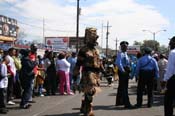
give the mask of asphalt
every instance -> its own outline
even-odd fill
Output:
[[[20,109],[19,106],[20,99],[15,99],[16,104],[12,106],[7,106],[9,110],[8,114],[4,115],[0,113],[0,116],[82,116],[79,111],[80,106],[82,97],[83,94],[81,92],[79,95],[78,91],[75,95],[62,95],[56,94],[58,95],[53,96],[35,97],[34,99],[37,103],[33,103],[30,109]],[[147,96],[143,96],[143,107],[138,109],[126,109],[122,106],[115,106],[116,94],[117,92],[118,82],[114,82],[113,86],[111,87],[107,86],[107,84],[104,80],[101,85],[101,87],[102,91],[94,96],[93,108],[94,110],[95,116],[163,116],[164,112],[163,101],[163,95],[155,95],[154,98],[154,103],[152,107],[147,109],[146,105],[147,101]],[[133,105],[136,103],[136,82],[132,79],[129,84],[129,96],[130,100]]]

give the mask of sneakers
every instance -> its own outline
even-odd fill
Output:
[[[65,91],[64,93],[60,93],[60,95],[67,95],[67,93]]]
[[[44,97],[44,94],[41,94],[38,96],[43,97]]]
[[[6,104],[11,105],[15,105],[15,102],[11,101],[7,101],[9,102]]]
[[[67,94],[69,95],[73,95],[75,94],[71,92],[69,93]]]

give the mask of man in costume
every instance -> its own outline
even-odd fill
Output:
[[[92,103],[94,94],[99,91],[99,79],[100,81],[99,73],[101,69],[102,64],[99,57],[99,53],[97,49],[95,47],[97,44],[98,35],[97,34],[97,30],[94,28],[87,28],[85,31],[85,46],[80,49],[78,54],[77,61],[76,65],[74,69],[74,77],[76,77],[79,75],[80,71],[80,67],[82,67],[82,76],[80,84],[80,88],[83,93],[84,91],[84,98],[82,101],[80,112],[85,114],[85,116],[94,116],[94,114],[92,110]]]

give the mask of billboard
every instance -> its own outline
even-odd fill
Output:
[[[6,51],[13,46],[12,45],[12,44],[8,42],[4,43],[1,43],[0,41],[0,49],[4,50],[5,51]]]
[[[17,32],[18,28],[17,24],[17,20],[16,20],[12,18],[7,17],[2,15],[0,15],[0,36],[11,37],[16,38],[17,36]]]
[[[50,46],[52,49],[53,50],[59,51],[62,50],[68,50],[69,44],[69,37],[45,37],[45,42],[46,46]]]
[[[129,53],[127,54],[131,54],[136,55],[139,51],[140,53],[140,46],[138,45],[134,45],[132,46],[128,46],[127,52]]]

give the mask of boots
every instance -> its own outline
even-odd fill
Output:
[[[85,100],[83,98],[81,105],[80,112],[83,113],[85,112],[85,107],[86,109],[85,104]]]
[[[92,103],[86,103],[86,108],[84,114],[86,116],[95,116],[92,110]]]
[[[92,103],[89,103],[84,100],[82,100],[81,109],[80,107],[80,112],[84,114],[84,116],[95,116],[92,109],[94,109],[92,107]]]
[[[88,115],[86,116],[95,116],[93,112],[93,108],[92,103],[88,104],[89,107],[88,108]]]

